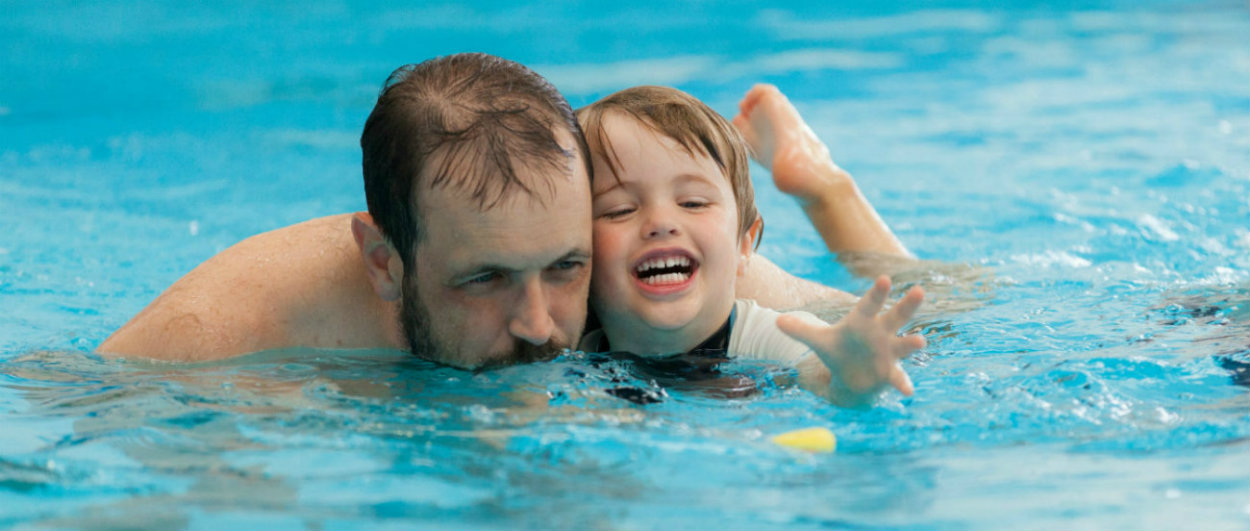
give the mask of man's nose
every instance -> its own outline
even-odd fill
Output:
[[[540,279],[532,279],[527,282],[519,299],[516,304],[509,325],[509,331],[512,336],[535,345],[543,345],[549,341],[555,329],[555,324],[550,312],[547,295]]]

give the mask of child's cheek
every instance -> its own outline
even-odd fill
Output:
[[[627,251],[621,229],[605,222],[596,222],[594,226],[593,243],[593,264],[592,289],[604,296],[608,294],[602,292],[609,286],[624,279],[615,278],[624,274],[625,268],[622,264],[626,257]]]

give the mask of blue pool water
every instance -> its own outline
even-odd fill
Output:
[[[286,2],[5,3],[0,37],[0,528],[319,529],[335,528],[822,529],[1246,529],[1250,524],[1250,52],[1250,10],[1244,2],[899,3],[885,8],[853,2],[785,4],[633,2],[618,7],[572,3],[382,6],[330,1]],[[913,325],[931,344],[906,364],[918,388],[912,399],[889,394],[871,411],[838,410],[787,384],[774,367],[741,364],[732,368],[761,382],[755,395],[727,399],[678,382],[649,382],[625,362],[578,357],[478,374],[439,368],[397,353],[282,351],[202,366],[107,361],[90,354],[101,341],[183,273],[243,237],[310,218],[363,208],[357,138],[380,84],[394,66],[469,49],[495,53],[532,65],[580,106],[628,84],[655,83],[682,87],[728,115],[752,82],[773,82],[786,91],[905,243],[935,265],[899,279],[929,287],[931,302]],[[760,171],[756,183],[769,230],[761,251],[794,272],[858,293],[867,286],[830,259],[806,221]],[[808,455],[771,445],[770,435],[807,426],[828,427],[840,438],[837,453]],[[666,398],[642,407],[605,394],[622,381]],[[546,411],[524,404],[534,392],[555,397]]]

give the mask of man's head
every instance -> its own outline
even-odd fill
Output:
[[[401,321],[411,347],[419,356],[461,367],[478,367],[547,357],[578,340],[585,320],[591,246],[589,168],[583,136],[567,102],[545,79],[520,64],[483,54],[458,54],[403,67],[391,74],[365,126],[361,139],[366,197],[372,222],[356,223],[353,228],[375,289],[384,299],[401,301]]]

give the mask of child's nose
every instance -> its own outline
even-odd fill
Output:
[[[671,216],[666,216],[662,215],[652,215],[649,219],[643,230],[644,239],[648,239],[670,235],[678,235],[678,229],[677,224],[673,221]]]

